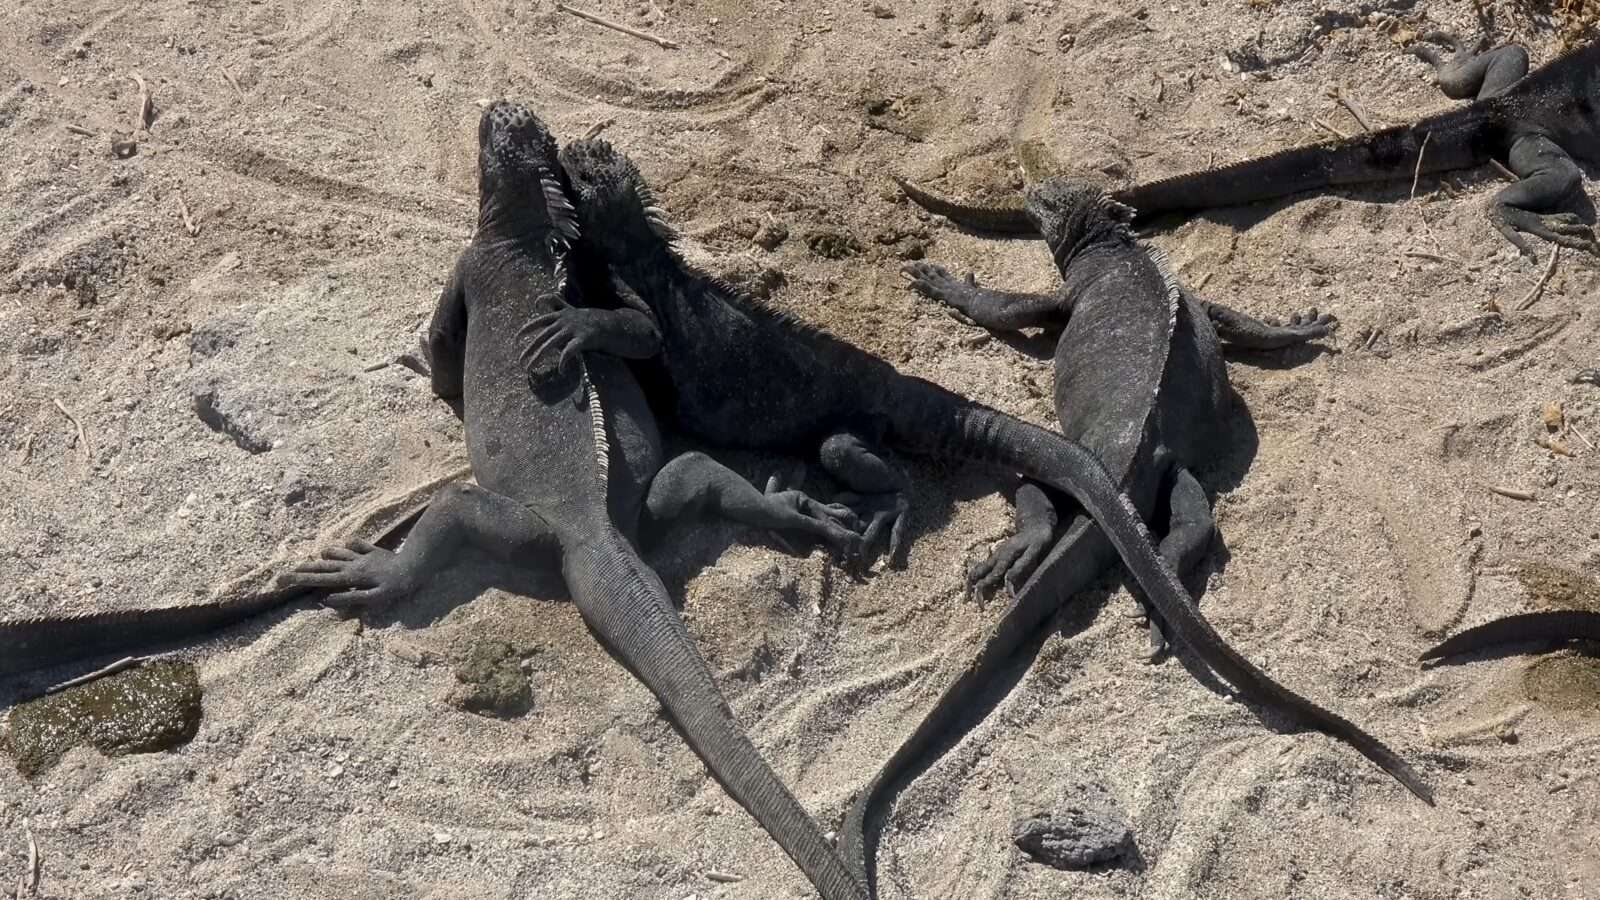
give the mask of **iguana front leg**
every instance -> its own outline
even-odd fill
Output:
[[[1202,305],[1220,340],[1236,347],[1255,350],[1278,349],[1306,342],[1331,334],[1337,327],[1337,319],[1331,314],[1320,314],[1315,307],[1304,313],[1295,313],[1285,326],[1273,321],[1264,321],[1215,303],[1201,300]]]
[[[667,524],[687,515],[702,512],[715,514],[739,523],[776,532],[797,532],[824,542],[844,559],[854,561],[863,553],[862,522],[850,508],[841,504],[824,504],[798,490],[786,489],[778,475],[771,478],[764,493],[744,478],[703,452],[688,452],[673,459],[653,478],[645,504],[645,533],[653,536],[663,532]]]
[[[655,356],[660,351],[661,341],[660,331],[652,317],[636,309],[599,309],[570,305],[564,297],[554,296],[548,298],[553,310],[530,319],[518,332],[519,356],[531,379],[541,380],[558,370],[565,371],[585,352],[598,352],[629,359],[642,359]],[[555,366],[551,366],[547,359],[549,353],[556,356]]]
[[[1065,320],[1066,304],[1059,293],[1047,294],[999,291],[980,287],[971,273],[963,280],[952,275],[941,266],[924,260],[905,264],[900,271],[910,278],[910,286],[921,294],[951,307],[965,321],[995,331],[1015,331],[1030,327],[1060,326]]]
[[[465,545],[475,546],[503,560],[523,566],[559,568],[559,549],[552,530],[545,520],[519,502],[473,485],[453,484],[439,490],[398,551],[390,552],[359,539],[323,550],[320,558],[306,562],[278,579],[282,586],[335,591],[324,602],[339,609],[381,608],[415,593],[430,577],[451,564]]]

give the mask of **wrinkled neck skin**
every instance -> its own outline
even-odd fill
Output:
[[[1045,237],[1059,271],[1064,274],[1075,259],[1090,247],[1125,236],[1119,225],[1097,202],[1090,200],[1065,211],[1055,210],[1038,211],[1030,207],[1029,214]]]
[[[652,230],[641,218],[629,217],[617,224],[585,223],[585,233],[594,240],[595,245],[613,266],[635,272],[667,272],[667,263],[677,263],[674,251],[668,242]]]
[[[542,185],[536,172],[518,173],[491,176],[486,173],[480,180],[480,202],[477,231],[481,238],[497,244],[542,245],[553,226],[545,201]]]

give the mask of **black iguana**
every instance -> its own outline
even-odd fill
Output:
[[[974,278],[958,279],[936,264],[918,261],[904,267],[915,289],[956,309],[978,325],[997,330],[1061,327],[1055,358],[1055,403],[1063,434],[1095,451],[1146,520],[1162,507],[1169,509],[1167,531],[1160,544],[1161,557],[1180,574],[1193,569],[1209,547],[1215,527],[1207,497],[1190,468],[1224,452],[1229,388],[1218,339],[1249,349],[1281,348],[1329,334],[1335,326],[1334,317],[1311,311],[1279,327],[1195,297],[1178,286],[1159,251],[1142,246],[1126,228],[1133,212],[1087,182],[1052,179],[1028,187],[1027,212],[1045,236],[1064,281],[1060,289],[1046,295],[981,289]],[[1037,485],[1025,484],[1017,491],[1018,532],[969,574],[976,590],[986,592],[1005,580],[1017,595],[975,660],[964,668],[857,800],[841,835],[847,858],[872,866],[874,807],[891,799],[901,781],[970,715],[985,687],[1065,601],[1090,586],[1118,557],[1095,522],[1078,515],[1055,543],[1057,516],[1052,502]],[[1212,667],[1245,695],[1287,711],[1294,719],[1348,741],[1430,803],[1428,787],[1390,749],[1346,720],[1277,685],[1256,668],[1230,652],[1220,655]],[[1156,639],[1159,614],[1152,614],[1152,637]]]
[[[1431,47],[1419,46],[1414,51],[1435,67],[1442,90],[1452,98],[1475,98],[1471,103],[1403,125],[1294,148],[1221,167],[1133,186],[1114,193],[1113,198],[1135,208],[1140,222],[1166,214],[1240,205],[1334,187],[1416,178],[1417,174],[1468,168],[1492,161],[1504,161],[1520,180],[1502,189],[1493,199],[1488,213],[1496,228],[1523,253],[1533,253],[1525,233],[1571,248],[1600,252],[1593,230],[1572,212],[1552,212],[1582,187],[1582,173],[1572,156],[1600,164],[1600,42],[1571,50],[1529,74],[1527,51],[1513,44],[1487,50],[1484,42],[1469,50],[1455,36],[1436,32],[1424,38],[1449,45],[1457,52],[1444,62]],[[935,196],[901,179],[895,179],[915,202],[962,225],[989,232],[1038,236],[1022,207],[971,207]]]
[[[1560,643],[1577,640],[1600,641],[1600,612],[1584,610],[1551,610],[1513,615],[1490,621],[1463,631],[1427,650],[1420,657],[1420,661],[1432,661],[1510,644],[1544,641]]]
[[[1228,647],[1198,612],[1171,565],[1156,553],[1139,512],[1118,489],[1097,457],[1082,445],[973,402],[923,380],[902,375],[883,360],[787,317],[692,268],[677,252],[669,225],[634,163],[602,140],[571,143],[561,153],[585,231],[611,266],[617,280],[649,304],[662,331],[661,377],[676,427],[716,445],[790,449],[821,444],[822,464],[856,491],[883,492],[905,482],[875,450],[881,445],[930,456],[986,462],[1014,470],[1071,495],[1106,535],[1177,641],[1253,698],[1262,699],[1351,742],[1425,799],[1428,789],[1396,755],[1354,725],[1284,690]]]

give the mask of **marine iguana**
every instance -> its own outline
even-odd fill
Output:
[[[637,167],[603,140],[569,143],[560,156],[572,185],[582,226],[611,266],[614,278],[650,306],[662,332],[659,380],[670,396],[652,400],[666,405],[677,427],[716,445],[791,449],[821,443],[822,463],[848,486],[871,493],[901,482],[875,448],[880,444],[935,457],[987,462],[1012,469],[1071,495],[1104,533],[1179,642],[1245,692],[1350,742],[1426,800],[1428,789],[1394,753],[1352,724],[1286,691],[1228,647],[1198,612],[1171,565],[1156,553],[1138,510],[1118,489],[1099,459],[1084,446],[956,395],[927,381],[903,375],[886,362],[817,329],[804,326],[694,269],[677,253],[671,229]],[[1037,575],[1023,588],[1050,591]]]
[[[1507,644],[1541,641],[1560,642],[1579,640],[1600,641],[1600,612],[1584,610],[1552,610],[1512,615],[1487,622],[1460,632],[1422,653],[1418,661],[1432,661]]]
[[[1600,164],[1600,42],[1566,52],[1530,74],[1527,50],[1513,44],[1487,50],[1485,40],[1468,50],[1456,36],[1436,31],[1423,39],[1449,45],[1455,53],[1447,62],[1425,44],[1412,50],[1435,68],[1441,89],[1452,99],[1473,98],[1471,103],[1403,125],[1289,149],[1213,169],[1163,179],[1117,191],[1113,198],[1136,209],[1136,222],[1163,215],[1247,204],[1314,190],[1387,181],[1505,161],[1520,180],[1502,189],[1492,200],[1488,215],[1497,229],[1524,254],[1533,255],[1526,233],[1569,248],[1600,252],[1593,230],[1572,212],[1550,212],[1582,187],[1582,173],[1572,156]],[[1021,207],[979,207],[950,202],[896,177],[911,200],[962,225],[983,231],[1038,237],[1038,232]]]
[[[1171,510],[1160,554],[1179,574],[1193,570],[1209,546],[1215,527],[1206,494],[1190,469],[1225,446],[1228,390],[1219,341],[1256,349],[1290,346],[1332,333],[1336,323],[1332,315],[1297,314],[1288,326],[1272,325],[1198,298],[1179,287],[1160,252],[1139,243],[1127,229],[1134,212],[1087,182],[1051,178],[1028,187],[1027,211],[1047,241],[1064,283],[1050,295],[1004,292],[979,287],[972,276],[960,280],[930,261],[906,265],[914,290],[954,307],[976,324],[998,331],[1053,326],[1062,328],[1055,356],[1055,402],[1063,434],[1097,454],[1146,521],[1162,506]],[[964,668],[857,800],[842,832],[842,845],[853,864],[873,865],[873,809],[891,798],[909,771],[945,740],[978,700],[978,694],[1067,599],[1081,592],[1118,559],[1095,521],[1077,515],[1055,543],[1056,509],[1038,485],[1026,483],[1017,491],[1018,532],[968,575],[976,591],[983,594],[1005,580],[1017,595],[975,660]],[[1430,803],[1428,787],[1394,752],[1353,724],[1282,687],[1231,651],[1218,656],[1213,668],[1246,695],[1287,711],[1296,719],[1347,741]],[[1151,614],[1152,639],[1157,639],[1158,614]],[[1186,603],[1182,614],[1199,618]]]

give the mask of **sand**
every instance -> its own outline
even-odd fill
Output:
[[[1380,125],[1446,106],[1425,69],[1393,40],[1395,30],[1474,26],[1469,3],[1237,2],[1101,5],[1083,0],[938,4],[588,0],[587,8],[681,43],[669,50],[558,12],[551,3],[10,2],[0,17],[0,610],[12,616],[188,602],[261,563],[310,553],[322,528],[348,511],[461,464],[460,424],[395,357],[409,349],[474,221],[477,101],[507,95],[532,104],[565,139],[596,127],[637,158],[709,268],[770,289],[775,302],[924,376],[1033,421],[1052,425],[1049,366],[952,319],[902,286],[900,260],[921,254],[1005,287],[1044,289],[1056,278],[1041,245],[968,237],[906,205],[886,176],[899,172],[956,195],[1002,197],[1022,180],[1017,160],[1118,181],[1147,179],[1284,146],[1360,127],[1327,91],[1339,85]],[[1208,562],[1203,609],[1239,649],[1285,683],[1366,725],[1420,765],[1439,791],[1428,809],[1348,747],[1226,699],[1173,660],[1149,667],[1120,575],[1066,607],[1031,668],[995,711],[901,796],[880,853],[884,898],[1574,898],[1599,896],[1600,722],[1592,697],[1550,699],[1549,683],[1593,684],[1594,660],[1578,656],[1531,680],[1527,655],[1421,671],[1416,654],[1450,630],[1535,605],[1514,573],[1523,559],[1600,572],[1596,471],[1600,392],[1567,379],[1596,360],[1595,263],[1569,253],[1529,310],[1513,310],[1544,269],[1513,254],[1482,214],[1500,180],[1486,170],[1214,214],[1152,237],[1202,295],[1262,316],[1331,309],[1343,327],[1318,349],[1232,359],[1237,445],[1205,468],[1223,538]],[[0,886],[25,869],[28,820],[43,858],[40,898],[764,898],[813,896],[778,847],[711,782],[647,693],[596,646],[562,599],[437,589],[363,630],[323,609],[280,613],[195,647],[206,713],[195,741],[171,753],[108,759],[81,749],[35,782],[0,764]],[[962,567],[1009,533],[1010,508],[995,473],[915,462],[910,567],[853,581],[816,552],[800,558],[743,529],[698,523],[656,556],[740,720],[805,805],[830,827],[1000,612],[964,598]],[[1098,872],[1062,872],[1024,861],[1009,843],[1011,820],[1069,779],[1102,783],[1130,815],[1138,861]],[[486,639],[520,648],[535,708],[507,721],[461,711],[453,665]],[[1496,2],[1497,23],[1546,59],[1557,49],[1553,23]],[[113,156],[138,113],[137,71],[151,89],[156,117],[131,158]],[[1549,403],[1563,404],[1572,458],[1537,446]],[[761,480],[789,461],[736,455],[740,470]],[[789,237],[769,251],[751,237],[776,222]]]

